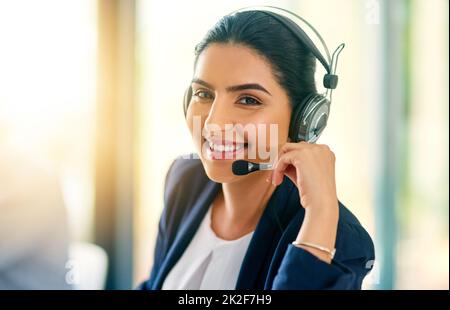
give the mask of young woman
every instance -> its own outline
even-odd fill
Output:
[[[294,143],[289,131],[292,112],[308,94],[316,92],[314,77],[316,59],[307,46],[276,18],[259,10],[249,10],[225,16],[207,34],[197,46],[193,79],[190,85],[186,118],[191,134],[195,135],[195,119],[200,120],[201,138],[194,138],[198,152],[198,159],[177,159],[168,171],[165,187],[165,206],[160,222],[152,271],[149,279],[140,285],[141,289],[360,289],[362,281],[373,265],[374,249],[371,238],[353,214],[338,201],[335,180],[335,156],[328,146],[304,142]],[[278,150],[274,169],[237,176],[232,173],[232,161],[237,158],[250,159],[249,155],[264,144],[263,148],[277,146]],[[265,125],[276,124],[278,129],[276,137],[258,131],[254,137],[238,130],[229,135],[230,125]],[[251,162],[264,162],[257,154]]]

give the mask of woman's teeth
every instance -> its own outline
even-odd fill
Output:
[[[209,146],[211,150],[218,152],[232,152],[237,151],[243,148],[244,148],[245,144],[239,143],[241,144],[225,144],[227,145],[221,144],[215,144],[211,142],[209,142]]]

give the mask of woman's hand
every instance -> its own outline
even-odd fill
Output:
[[[282,183],[284,175],[290,178],[292,182],[296,185],[299,191],[302,206],[305,208],[320,208],[327,207],[332,202],[336,202],[335,163],[335,155],[327,145],[319,144],[312,144],[303,142],[297,143],[286,143],[281,149],[274,168],[272,172],[272,183],[277,186]]]
[[[272,183],[276,186],[282,183],[284,175],[290,178],[293,183],[297,186],[299,193],[301,204],[305,209],[305,217],[296,241],[314,243],[332,249],[334,248],[339,214],[338,209],[338,201],[336,192],[335,171],[335,155],[327,145],[300,142],[298,143],[286,143],[281,149],[279,155],[272,173]],[[331,258],[324,252],[310,247],[300,246],[326,262],[331,262]]]

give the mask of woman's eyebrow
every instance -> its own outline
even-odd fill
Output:
[[[232,92],[249,89],[259,90],[265,92],[270,95],[271,95],[264,87],[259,84],[255,83],[247,83],[249,84],[245,84],[230,86],[225,89],[229,92]]]
[[[246,84],[236,85],[227,87],[226,90],[229,92],[234,92],[249,89],[259,90],[271,95],[269,91],[267,91],[264,87],[257,83],[248,83]],[[214,89],[214,88],[211,84],[204,81],[198,78],[194,78],[191,83],[196,83],[204,86],[210,89]]]
[[[202,85],[210,89],[214,89],[214,87],[210,84],[198,78],[194,78],[191,82],[192,83],[194,83]]]

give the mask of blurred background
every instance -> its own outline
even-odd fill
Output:
[[[375,241],[377,258],[373,270],[364,283],[365,289],[449,289],[449,168],[448,69],[449,65],[448,0],[281,0],[277,1],[137,0],[0,0],[0,289],[20,288],[131,289],[149,276],[158,221],[163,206],[162,197],[164,177],[173,158],[194,150],[183,116],[181,99],[193,73],[194,46],[219,18],[236,9],[250,5],[273,5],[288,9],[304,17],[316,27],[332,51],[341,42],[347,43],[337,67],[341,82],[334,93],[329,124],[319,142],[328,144],[336,155],[338,198],[358,217]]]

